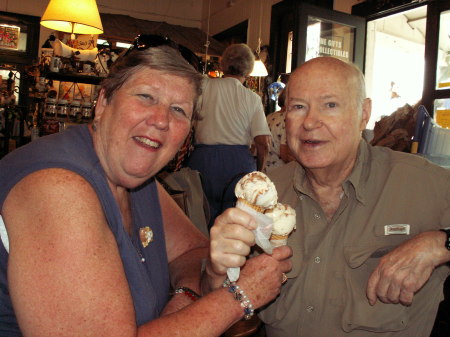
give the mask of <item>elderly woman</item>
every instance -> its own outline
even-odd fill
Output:
[[[255,309],[271,301],[279,292],[283,273],[290,268],[290,249],[276,251],[272,256],[262,255],[247,261],[238,256],[245,255],[246,248],[227,239],[226,230],[215,236],[223,244],[208,251],[208,242],[193,225],[153,177],[174,155],[188,133],[200,91],[201,77],[182,57],[169,40],[158,37],[140,36],[131,51],[119,59],[102,84],[92,125],[77,126],[58,134],[47,136],[14,151],[0,161],[0,222],[2,242],[0,248],[0,336],[15,336],[217,336],[242,317],[250,317]],[[219,217],[221,226],[255,228],[255,221],[247,214],[233,208]],[[221,286],[228,267],[245,263],[239,282],[226,288]],[[242,239],[251,245],[253,237],[244,234]],[[237,295],[240,288],[248,297],[244,299]],[[169,297],[170,285],[175,293]]]
[[[266,120],[261,99],[255,92],[243,86],[246,79],[252,71],[254,64],[254,56],[252,50],[245,44],[232,44],[225,49],[221,61],[221,68],[224,74],[224,78],[209,78],[205,79],[200,115],[200,119],[195,126],[195,148],[188,162],[188,166],[199,171],[204,179],[204,190],[210,206],[211,212],[210,227],[214,222],[215,217],[224,209],[233,206],[234,198],[234,186],[240,177],[257,169],[263,170],[268,152],[271,133]],[[254,141],[257,158],[256,162],[249,148]]]

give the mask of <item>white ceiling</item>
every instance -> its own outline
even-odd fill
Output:
[[[412,41],[425,44],[426,24],[427,6],[423,6],[398,14],[393,15],[380,19],[377,23],[377,30],[399,37],[403,38],[409,41]],[[450,52],[450,11],[442,13],[440,20],[440,24],[439,45],[441,50],[445,52]]]

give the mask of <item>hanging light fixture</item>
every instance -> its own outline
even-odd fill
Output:
[[[260,47],[258,45],[257,53],[257,57],[255,61],[253,69],[250,75],[250,76],[257,77],[263,77],[268,76],[268,73],[266,68],[259,56],[260,51]]]
[[[97,5],[95,0],[50,0],[50,1],[41,19],[41,25],[54,30],[71,33],[71,40],[75,40],[75,34],[103,34],[103,29]]]
[[[263,1],[260,1],[260,12],[259,23],[258,42],[258,46],[256,50],[256,58],[252,72],[251,71],[250,76],[257,77],[264,77],[268,75],[267,69],[266,68],[264,64],[260,58],[261,44],[261,35],[262,17],[263,7],[262,9]]]
[[[203,74],[206,74],[207,72],[208,58],[208,49],[210,45],[209,35],[210,33],[210,14],[211,4],[211,0],[209,0],[208,7],[208,15],[207,24],[206,41],[204,47],[205,45],[205,59],[203,71]]]

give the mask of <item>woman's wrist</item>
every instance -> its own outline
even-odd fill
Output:
[[[193,301],[193,302],[197,300],[202,297],[198,293],[191,289],[192,288],[181,286],[183,287],[179,287],[174,290],[174,295],[179,294],[181,294],[187,297]]]
[[[205,259],[203,268],[202,269],[202,294],[204,295],[214,290],[221,288],[223,283],[226,278],[226,273],[222,274],[219,274],[214,271],[212,267],[211,261],[209,259]]]
[[[229,293],[231,293],[235,300],[239,302],[241,307],[243,311],[243,315],[245,320],[249,320],[254,314],[254,310],[253,305],[250,299],[242,288],[234,282],[231,282],[227,277],[226,279],[223,283],[222,287],[227,289]]]

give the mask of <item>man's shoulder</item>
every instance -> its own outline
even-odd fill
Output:
[[[293,180],[296,168],[299,164],[294,161],[292,161],[288,163],[275,168],[269,171],[267,174],[277,187],[278,189],[278,186],[291,185],[293,184]]]
[[[257,99],[261,100],[260,96],[256,93],[250,89],[246,87],[238,80],[234,78],[230,77],[223,78],[208,78],[205,85],[211,89],[219,90],[231,90],[245,97],[245,96],[253,99]]]
[[[438,180],[444,183],[450,181],[450,170],[440,166],[419,155],[396,151],[383,147],[375,146],[371,148],[370,155],[370,170],[375,176],[382,175],[387,175],[391,176],[395,175],[399,177],[408,177],[411,179],[416,179],[423,183],[427,181],[439,179]]]
[[[414,169],[436,170],[440,172],[444,172],[450,174],[450,170],[446,170],[446,169],[430,161],[426,158],[418,154],[414,154],[403,152],[393,150],[389,148],[377,146],[371,146],[371,161],[379,163],[382,165],[395,166],[399,165],[407,167]]]

